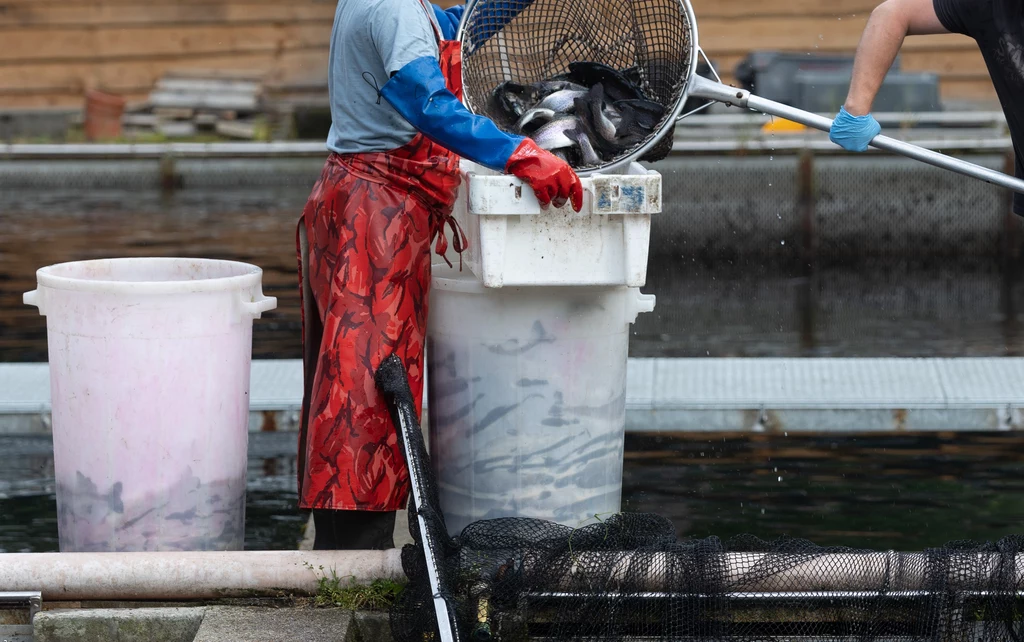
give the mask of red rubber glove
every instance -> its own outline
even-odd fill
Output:
[[[571,200],[573,209],[577,212],[581,211],[583,199],[583,188],[579,178],[569,165],[549,152],[538,147],[533,140],[526,137],[510,157],[506,165],[506,172],[513,175],[527,183],[534,191],[542,207],[552,203],[557,209],[564,206],[567,200]]]

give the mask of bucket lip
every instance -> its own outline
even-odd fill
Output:
[[[510,285],[497,288],[485,287],[483,283],[469,268],[464,265],[460,274],[458,267],[450,267],[443,262],[433,262],[431,266],[431,289],[471,294],[482,294],[498,292],[505,294],[512,292],[534,292],[541,291],[549,293],[555,293],[574,292],[580,290],[591,292],[618,292],[633,291],[640,292],[640,288],[621,284],[604,284],[600,285],[586,284],[522,285]]]
[[[460,274],[457,268],[451,268],[443,262],[434,262],[431,267],[432,288],[443,290],[470,293],[482,293],[486,290],[481,281],[477,279],[465,265],[462,266],[462,273]],[[451,272],[451,275],[444,274]],[[464,277],[468,274],[469,278]]]
[[[239,261],[181,257],[118,257],[120,258],[94,259],[63,262],[37,269],[36,275],[39,286],[54,290],[134,294],[170,294],[229,291],[249,288],[260,284],[263,270],[257,266]],[[174,281],[124,281],[93,279],[82,279],[52,274],[55,270],[69,266],[83,266],[93,264],[129,264],[138,262],[170,264],[184,262],[205,265],[215,264],[241,266],[246,268],[246,272],[236,276]]]

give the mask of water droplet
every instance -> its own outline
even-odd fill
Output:
[[[761,510],[761,514],[765,514],[765,510],[763,507]]]
[[[770,156],[769,160],[773,160],[773,155],[770,155]]]
[[[782,240],[781,243],[781,245],[785,245],[785,240]]]
[[[773,472],[776,472],[777,474],[777,468],[776,466],[773,470]]]
[[[784,436],[787,437],[788,437],[788,432],[784,432]]]
[[[823,35],[821,34],[819,34],[819,40],[823,40]]]
[[[782,482],[782,478],[780,475],[778,478],[779,483],[780,482]]]

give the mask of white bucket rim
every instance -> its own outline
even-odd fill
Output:
[[[476,275],[464,263],[460,273],[458,264],[453,261],[453,267],[449,267],[445,262],[433,262],[431,266],[431,289],[470,294],[477,294],[518,292],[561,292],[583,290],[590,292],[627,292],[640,289],[623,284],[576,284],[572,283],[543,285],[520,285],[506,286],[494,288],[485,286],[480,278]]]
[[[451,268],[443,262],[434,262],[431,267],[431,287],[442,290],[476,294],[484,293],[488,290],[479,279],[478,280],[464,263],[462,266],[462,274],[457,267]],[[468,274],[469,278],[464,277]]]
[[[62,262],[38,269],[36,273],[38,285],[53,290],[131,294],[170,294],[231,291],[247,289],[261,284],[263,270],[257,266],[242,261],[183,257],[120,257],[112,258]],[[234,276],[166,281],[126,281],[78,278],[54,275],[53,271],[71,266],[84,266],[92,264],[127,264],[139,262],[171,264],[185,262],[200,265],[228,265],[244,268],[244,272]]]

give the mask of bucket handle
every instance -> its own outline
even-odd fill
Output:
[[[628,314],[627,320],[629,324],[635,323],[636,319],[640,313],[647,313],[651,312],[655,309],[656,301],[656,296],[652,294],[647,294],[641,293],[638,288],[635,292],[635,297],[630,297],[628,300],[630,304]]]
[[[23,304],[36,307],[39,309],[41,315],[45,316],[45,312],[42,303],[42,294],[38,289],[23,293]]]
[[[277,297],[267,297],[260,293],[258,298],[249,301],[243,300],[239,302],[244,315],[252,319],[257,319],[261,318],[262,314],[277,307]]]

